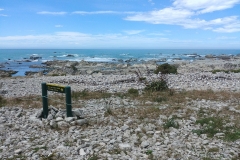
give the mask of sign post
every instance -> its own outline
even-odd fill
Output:
[[[68,85],[67,87],[65,87],[66,101],[66,105],[67,117],[72,117],[72,113],[71,98],[71,89]]]
[[[48,115],[48,102],[47,91],[47,87],[46,83],[42,83],[42,95],[43,109],[43,118],[45,118],[46,119]]]
[[[47,91],[51,91],[55,92],[64,93],[66,94],[66,110],[67,114],[66,112],[67,117],[71,117],[73,116],[72,114],[71,97],[71,87],[67,86],[62,86],[55,84],[42,83],[42,93],[43,109],[43,118],[45,118],[46,119],[48,115],[48,100]]]

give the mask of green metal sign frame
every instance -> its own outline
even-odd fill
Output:
[[[63,86],[55,84],[46,83],[42,83],[42,94],[43,110],[43,118],[45,118],[45,120],[48,116],[48,96],[47,91],[51,91],[55,92],[64,93],[66,94],[66,111],[67,111],[66,113],[67,117],[71,117],[73,116],[72,113],[71,96],[71,87],[69,86]]]

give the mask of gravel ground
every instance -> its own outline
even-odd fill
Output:
[[[234,130],[234,126],[238,124],[240,111],[239,101],[231,100],[225,101],[198,99],[189,101],[176,107],[165,104],[146,101],[144,105],[138,100],[123,99],[119,97],[113,97],[104,99],[79,101],[81,108],[73,108],[74,117],[65,117],[65,110],[52,105],[47,119],[41,119],[42,112],[41,107],[31,108],[15,106],[11,107],[4,106],[0,108],[0,159],[70,159],[88,160],[103,159],[141,160],[150,159],[184,160],[221,159],[225,160],[234,159],[240,159],[240,134],[238,139],[233,141],[224,140],[229,130]],[[130,88],[143,89],[146,85],[138,81],[138,77],[132,73],[128,75],[84,75],[48,77],[49,76],[4,78],[0,79],[0,95],[6,98],[17,97],[22,97],[30,95],[37,95],[41,96],[41,83],[44,82],[71,86],[73,91],[81,91],[85,89],[92,91],[98,90],[110,92],[125,92]],[[240,73],[234,73],[227,74],[222,72],[215,74],[208,72],[208,65],[206,65],[205,71],[199,71],[199,67],[193,67],[193,64],[186,64],[179,66],[179,75],[169,75],[166,77],[169,87],[176,90],[205,90],[210,89],[214,91],[229,91],[229,93],[236,93],[240,92]],[[205,133],[199,134],[195,131],[200,131],[203,127],[196,121],[204,117],[225,118],[223,124],[224,128],[210,137]],[[138,116],[147,107],[153,107],[160,113],[155,117],[144,117]],[[160,75],[143,75],[150,81],[159,79]],[[209,125],[215,123],[214,119],[209,121]],[[215,63],[215,68],[219,67],[219,63]],[[169,110],[173,110],[170,114],[165,113]]]

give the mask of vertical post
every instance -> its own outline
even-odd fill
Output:
[[[66,86],[65,88],[66,98],[66,105],[67,117],[72,117],[72,109],[71,102],[72,104],[71,99],[71,87],[70,86]]]
[[[48,104],[47,91],[47,87],[46,83],[42,83],[42,95],[43,109],[43,118],[45,118],[46,119],[48,115]]]

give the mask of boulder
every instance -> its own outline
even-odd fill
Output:
[[[228,55],[220,55],[216,57],[223,60],[228,60],[232,58],[232,56]]]
[[[209,54],[204,57],[206,58],[217,58],[217,56],[210,54]]]
[[[71,54],[67,54],[69,55],[66,55],[66,57],[75,57],[75,56]]]
[[[86,124],[87,124],[87,120],[85,119],[80,119],[75,121],[77,125],[81,125],[79,126]]]
[[[42,57],[35,55],[34,55],[30,56],[31,61],[32,60],[35,60],[42,59]]]
[[[72,112],[73,116],[75,117],[75,116],[79,118],[84,118],[83,114],[83,110],[79,109],[74,109]]]

